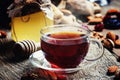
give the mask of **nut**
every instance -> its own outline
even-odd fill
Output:
[[[116,48],[120,48],[120,39],[119,39],[115,41],[115,46]]]
[[[60,11],[65,15],[72,15],[71,11],[70,11],[66,9],[61,9]]]
[[[100,24],[102,22],[102,18],[89,18],[90,20],[89,19],[88,24],[93,25]]]
[[[113,32],[109,31],[111,32],[109,32],[106,34],[106,38],[108,38],[114,41],[114,43],[116,39],[117,41],[117,35]]]
[[[97,39],[101,41],[105,38],[104,37],[102,33],[94,32],[96,31],[92,32],[91,37],[92,38],[93,38]]]
[[[95,15],[95,18],[102,18],[102,14],[99,13]]]
[[[120,69],[118,69],[115,74],[115,80],[119,80],[120,78]]]
[[[104,39],[102,42],[104,47],[108,49],[108,50],[112,50],[114,46],[114,42],[110,39]]]
[[[115,74],[118,69],[118,66],[114,65],[109,67],[108,68],[108,73],[113,74]]]

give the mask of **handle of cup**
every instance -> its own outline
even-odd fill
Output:
[[[99,40],[91,38],[90,39],[90,46],[88,52],[88,53],[85,59],[88,61],[94,61],[99,59],[103,56],[104,52],[104,49],[102,44]]]

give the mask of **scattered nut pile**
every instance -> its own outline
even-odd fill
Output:
[[[112,50],[114,48],[120,48],[120,40],[118,35],[117,35],[113,32],[112,31],[108,32],[107,33],[105,37],[102,33],[101,33],[93,31],[91,35],[91,38],[94,38],[100,40],[102,42],[103,46],[109,50]]]

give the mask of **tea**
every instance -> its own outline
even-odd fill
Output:
[[[45,54],[46,59],[52,64],[57,66],[61,68],[73,68],[80,64],[82,62],[88,51],[89,46],[89,42],[85,35],[85,34],[77,32],[55,32],[57,33],[53,33],[45,34],[45,35],[41,37],[41,48],[42,50]],[[45,39],[44,37],[45,36],[49,39]]]

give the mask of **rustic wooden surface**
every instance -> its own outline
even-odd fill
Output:
[[[107,71],[107,68],[112,65],[118,65],[120,69],[120,62],[117,62],[115,57],[107,50],[105,49],[104,55],[101,58],[94,62],[95,64],[90,67],[83,69],[77,72],[77,73],[66,75],[67,76],[67,80],[113,80],[114,76],[110,76],[106,75]],[[0,80],[20,80],[20,79],[23,74],[24,73],[32,67],[32,65],[30,64],[28,59],[21,61],[17,62],[13,61],[10,61],[9,57],[10,58],[12,53],[9,50],[7,53],[7,51],[4,53],[0,53]],[[105,6],[107,7],[102,9],[105,11],[109,8],[113,7],[113,4],[112,4],[108,7],[109,6]],[[113,3],[115,3],[115,7],[118,7],[119,6],[119,2],[118,3],[114,1],[118,1],[120,0],[114,0]],[[120,35],[120,30],[112,30],[114,32],[119,35]],[[109,30],[104,29],[102,33],[105,34],[109,31],[111,30]],[[118,50],[117,49],[117,53],[120,54],[120,51]]]
[[[108,76],[107,74],[107,70],[109,66],[114,65],[118,65],[120,68],[120,63],[116,61],[116,59],[109,51],[105,49],[104,55],[99,59],[95,61],[93,61],[93,65],[89,67],[86,68],[86,67],[82,69],[75,73],[71,74],[64,75],[67,77],[67,80],[113,80],[114,76]],[[16,62],[11,60],[10,58],[11,57],[7,55],[11,54],[9,52],[6,54],[2,54],[0,57],[0,80],[20,80],[22,75],[28,71],[28,70],[32,68],[32,66],[29,61],[28,59],[22,61]],[[4,56],[2,55],[6,55],[6,57]]]

